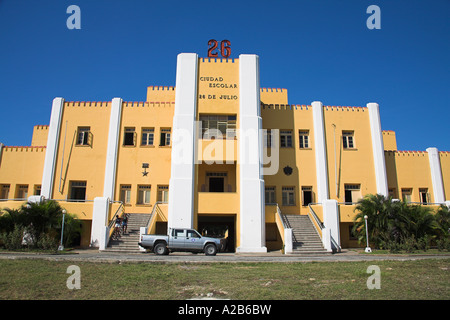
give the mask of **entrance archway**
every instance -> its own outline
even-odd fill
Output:
[[[224,215],[198,215],[198,231],[204,236],[212,237],[217,238],[227,238],[227,243],[226,247],[225,252],[235,252],[236,240],[236,214],[226,214]]]

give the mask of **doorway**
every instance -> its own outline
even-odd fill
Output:
[[[224,177],[209,177],[209,192],[224,192]]]
[[[198,215],[198,231],[204,236],[216,238],[226,238],[227,242],[225,252],[235,252],[236,236],[236,225],[235,221],[237,216],[233,214],[227,214],[225,215],[214,215],[216,216],[208,215]]]

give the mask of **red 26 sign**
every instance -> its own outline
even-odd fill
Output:
[[[212,39],[208,41],[208,57],[211,58],[217,58],[218,56],[218,51],[217,53],[218,47],[218,42],[216,40]],[[227,58],[230,56],[231,52],[230,41],[228,40],[224,40],[220,42],[220,51],[221,55],[223,58]]]

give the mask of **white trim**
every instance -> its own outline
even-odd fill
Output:
[[[339,209],[337,200],[329,199],[324,201],[322,204],[323,208],[323,221],[325,228],[324,230],[329,230],[331,236],[338,245],[341,246],[340,237],[340,224]],[[325,247],[328,249],[333,246],[327,243]],[[341,248],[335,248],[338,250]],[[329,240],[331,243],[331,238]]]
[[[176,86],[175,99],[175,107],[173,120],[171,160],[171,175],[169,185],[168,228],[193,228],[194,202],[195,161],[197,138],[196,134],[197,90],[198,55],[194,53],[180,53],[177,58]]]
[[[94,197],[93,210],[91,229],[91,236],[90,247],[98,247],[100,251],[105,249],[107,245],[109,240],[108,235],[109,237],[107,222],[109,211],[109,205],[110,203],[108,197]]]
[[[238,139],[239,151],[240,201],[240,246],[235,250],[240,253],[247,252],[268,252],[265,243],[265,192],[262,165],[262,121],[260,112],[259,58],[257,55],[239,55],[239,87],[240,93],[239,124],[239,130]]]
[[[121,118],[123,100],[120,98],[114,98],[112,101],[109,126],[108,141],[106,158],[103,196],[112,200],[114,199],[116,173],[117,161],[119,138]]]
[[[384,146],[381,128],[380,116],[379,109],[379,105],[376,103],[368,103],[367,106],[369,113],[369,117],[371,133],[374,164],[376,181],[377,193],[388,197],[388,186],[386,170],[384,151]]]
[[[48,199],[52,199],[52,194],[54,181],[54,177],[59,140],[61,123],[63,111],[64,103],[64,98],[55,98],[53,101],[49,128],[48,130],[48,134],[42,179],[41,190],[41,195]]]
[[[320,203],[328,199],[329,199],[328,182],[328,175],[326,153],[326,149],[324,127],[323,106],[322,102],[318,101],[312,102],[313,115],[314,137],[316,164],[317,189],[318,201]]]
[[[432,147],[426,149],[428,155],[432,182],[434,198],[434,203],[444,203],[445,201],[444,189],[440,162],[439,153],[437,148]]]

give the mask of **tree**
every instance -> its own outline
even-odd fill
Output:
[[[367,221],[369,234],[369,242],[373,243],[377,246],[383,242],[391,238],[391,233],[400,231],[400,221],[396,224],[392,223],[396,213],[399,209],[400,204],[397,202],[393,202],[392,199],[379,194],[374,195],[372,194],[368,194],[364,198],[359,200],[355,208],[358,212],[354,218],[353,232],[357,237],[360,243],[366,240],[365,222],[364,215],[368,217]]]
[[[437,225],[436,233],[440,239],[448,238],[450,235],[450,210],[448,206],[446,205],[441,205],[437,211],[435,217],[435,218]]]
[[[28,244],[37,247],[55,247],[60,240],[62,228],[63,208],[55,201],[50,200],[45,202],[35,203],[29,202],[24,204],[18,209],[3,209],[4,214],[0,216],[0,232],[5,239],[14,232],[19,236],[20,243],[25,234],[30,240]],[[73,215],[66,213],[64,221],[64,233],[63,246],[71,245],[73,241],[78,235],[81,230],[81,222]],[[22,230],[21,235],[16,231]]]

